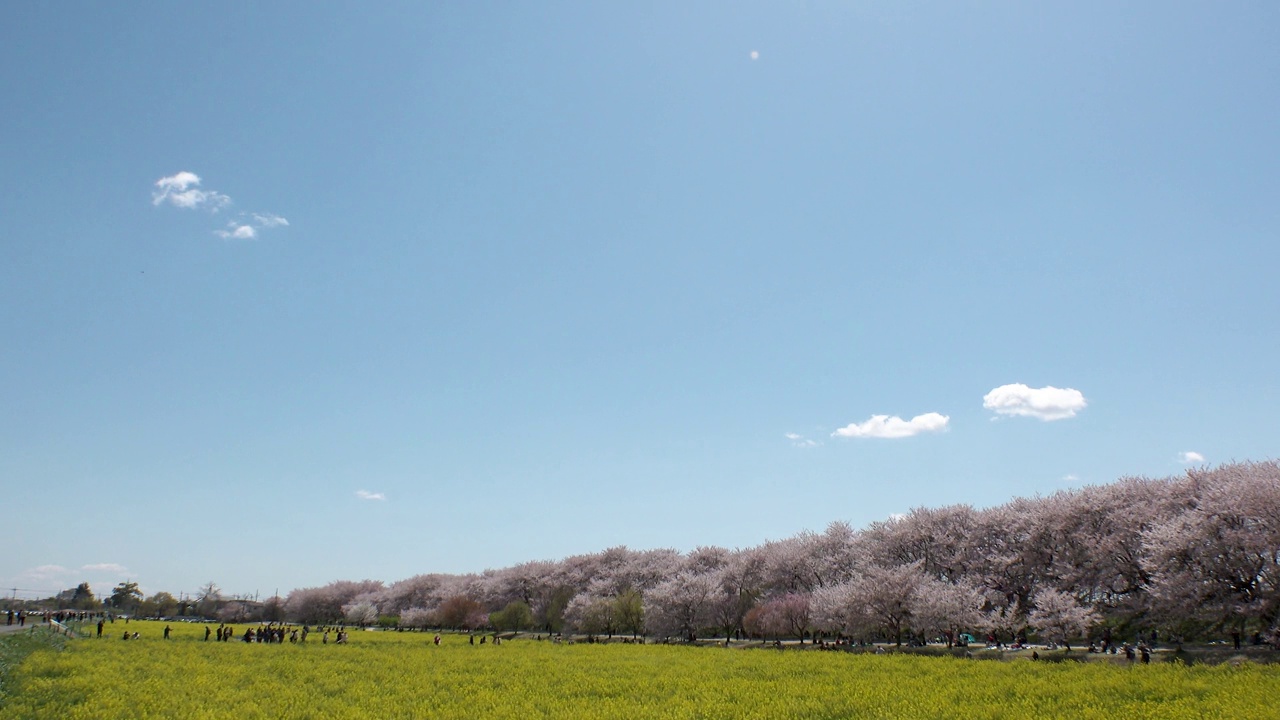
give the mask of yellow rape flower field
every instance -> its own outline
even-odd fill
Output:
[[[932,657],[644,645],[573,645],[525,640],[470,646],[465,635],[445,635],[437,648],[430,633],[351,632],[348,645],[323,644],[314,632],[306,643],[260,644],[204,642],[204,625],[173,623],[173,638],[162,640],[163,623],[107,624],[107,638],[74,640],[64,651],[43,650],[30,655],[14,673],[0,719],[33,718],[99,719],[198,718],[950,718],[1280,718],[1280,668],[1254,664],[1187,667],[1176,663],[1126,666],[1103,663],[1003,662]],[[125,628],[141,633],[140,640],[121,641]]]

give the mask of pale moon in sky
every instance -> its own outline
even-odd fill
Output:
[[[757,60],[759,57],[759,52],[754,50],[750,52],[750,56],[752,60]]]

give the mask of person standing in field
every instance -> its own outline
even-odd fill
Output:
[[[206,643],[207,642],[212,634],[212,630],[206,624],[205,631],[205,635],[204,639]]]
[[[104,622],[101,620],[99,620],[96,627],[97,631],[97,637],[100,638],[103,636],[104,626]]]
[[[434,638],[434,644],[438,647],[441,643],[441,636],[437,633]]]
[[[166,625],[163,632],[163,639],[167,640],[170,639],[171,629],[169,625]]]

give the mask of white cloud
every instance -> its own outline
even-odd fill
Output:
[[[1039,388],[1031,388],[1024,384],[1016,383],[996,387],[984,396],[984,407],[1001,415],[1034,417],[1046,421],[1059,420],[1073,417],[1088,404],[1081,391],[1070,388],[1063,389],[1050,386]]]
[[[861,438],[904,438],[927,432],[940,432],[948,427],[949,417],[935,412],[915,416],[909,421],[896,416],[874,415],[868,420],[860,424],[855,423],[839,429],[832,433],[832,437]]]
[[[1186,464],[1197,464],[1205,462],[1205,457],[1200,453],[1193,451],[1185,451],[1180,453],[1179,454],[1179,462]]]
[[[371,500],[382,501],[386,500],[385,494],[380,492],[372,492],[362,489],[356,491],[355,495],[362,500]]]
[[[57,578],[68,575],[71,571],[66,568],[59,565],[51,564],[47,564],[28,569],[22,573],[22,578],[38,581],[43,581]]]
[[[127,568],[122,565],[115,563],[96,563],[83,565],[80,569],[83,571],[116,573],[128,573]]]
[[[797,433],[789,432],[783,435],[792,443],[793,447],[804,448],[812,448],[820,445],[821,443],[815,441],[807,438]]]
[[[252,213],[252,218],[260,227],[267,228],[271,228],[281,226],[289,226],[288,220],[280,216],[269,213]]]
[[[232,203],[231,198],[214,190],[200,190],[201,180],[199,176],[189,171],[181,171],[172,176],[164,177],[157,181],[153,193],[153,204],[157,206],[166,202],[176,207],[187,209],[197,209],[203,207],[215,211]]]
[[[189,171],[182,171],[156,181],[153,193],[153,205],[159,206],[166,203],[175,207],[186,209],[207,209],[214,212],[233,203],[230,197],[217,191],[201,189],[201,177]],[[290,225],[289,221],[284,217],[268,212],[241,213],[236,218],[228,223],[226,229],[216,230],[212,233],[224,239],[248,240],[257,238],[260,229],[275,228]]]
[[[238,224],[232,221],[228,226],[232,230],[220,230],[214,231],[214,234],[224,239],[242,239],[246,240],[256,238],[257,232],[253,226],[245,224]]]
[[[753,49],[750,53],[750,58],[753,60],[758,60],[760,55],[758,51],[754,50]]]

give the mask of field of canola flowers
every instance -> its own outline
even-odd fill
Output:
[[[163,623],[133,622],[126,627],[141,634],[140,640],[121,641],[125,625],[117,621],[102,639],[80,639],[61,652],[37,651],[17,669],[0,720],[27,718],[103,719],[218,718],[951,718],[1065,717],[1080,718],[1280,718],[1280,667],[1255,665],[1184,666],[1179,664],[1118,666],[1101,663],[990,662],[949,658],[645,645],[561,645],[531,640],[471,646],[465,636],[447,635],[439,648],[423,633],[352,632],[349,645],[322,644],[314,633],[307,643],[274,645],[204,642],[204,626],[173,623],[173,639],[161,640]]]

